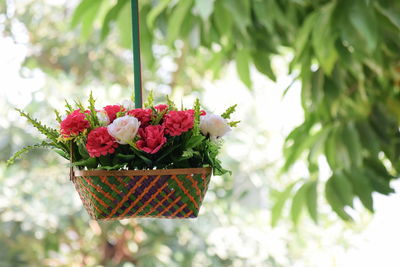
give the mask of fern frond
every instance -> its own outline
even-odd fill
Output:
[[[228,123],[230,127],[237,127],[237,125],[242,121],[233,121]]]
[[[193,135],[199,135],[200,133],[200,102],[198,98],[197,97],[193,107],[194,111],[194,122],[193,131]]]
[[[91,127],[94,128],[100,124],[98,119],[97,117],[97,113],[95,107],[95,100],[93,96],[92,91],[90,92],[89,101],[89,106],[91,121],[95,124]]]
[[[145,108],[149,108],[153,106],[154,106],[154,96],[153,91],[150,91],[150,92],[145,103],[144,102],[144,106]]]
[[[26,118],[31,125],[35,127],[38,131],[49,139],[59,148],[63,150],[67,150],[68,152],[68,148],[64,144],[60,143],[59,140],[60,135],[58,131],[45,125],[44,125],[35,119],[33,118],[27,113],[19,109],[15,109],[20,113],[21,116]]]
[[[235,112],[237,105],[238,104],[236,104],[232,106],[227,109],[221,116],[222,117],[225,119],[230,119],[230,116],[233,115],[231,114]]]
[[[176,106],[174,102],[170,99],[168,95],[166,97],[168,106],[169,108],[169,110],[176,110]]]
[[[57,122],[60,123],[61,123],[62,120],[60,115],[58,111],[56,110],[54,110],[54,111],[56,118]]]
[[[24,154],[34,149],[41,148],[51,148],[49,147],[55,148],[59,148],[52,143],[44,142],[43,142],[41,143],[40,143],[28,146],[25,147],[16,152],[7,162],[6,165],[9,166],[11,165]]]
[[[66,110],[67,114],[68,114],[72,113],[74,110],[67,100],[65,100],[65,107],[68,109]]]

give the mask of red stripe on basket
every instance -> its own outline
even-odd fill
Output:
[[[187,178],[191,181],[193,186],[196,190],[196,193],[199,197],[201,194],[201,192],[197,184],[199,183],[193,179],[191,175],[187,175],[186,178]]]
[[[114,201],[114,197],[113,199],[109,194],[109,193],[103,191],[101,187],[98,185],[94,185],[87,177],[83,176],[82,177],[87,183],[93,187],[96,188],[97,191],[101,193],[110,200],[113,201]]]
[[[180,196],[176,199],[167,207],[159,214],[157,215],[159,216],[163,216],[161,215],[168,211],[170,210],[170,208],[174,206],[181,198]]]
[[[77,180],[81,187],[82,188],[93,197],[107,210],[108,205],[107,205],[100,199],[88,189],[86,187],[78,178]],[[101,214],[102,214],[105,212],[101,210],[95,205],[89,205],[92,206]]]
[[[125,216],[142,198],[154,185],[160,178],[162,176],[157,176],[143,191],[140,195],[140,196],[136,198],[134,202],[121,214],[121,216]]]
[[[126,201],[130,196],[136,189],[136,188],[140,186],[143,180],[147,178],[147,175],[144,175],[135,185],[135,186],[130,189],[130,190],[118,204],[112,211],[109,216],[106,216],[109,218],[113,216],[120,208]]]
[[[200,208],[198,207],[198,203],[195,201],[193,197],[188,191],[182,184],[179,180],[176,175],[172,175],[172,177],[181,189],[194,205],[195,205],[196,209]]]
[[[102,182],[104,183],[112,189],[112,190],[117,192],[118,194],[122,194],[122,192],[116,187],[107,180],[107,176],[99,176]]]
[[[157,205],[153,207],[153,209],[149,211],[149,212],[144,215],[145,216],[147,216],[152,213],[156,211],[158,207],[159,207],[172,195],[174,191],[170,191]]]

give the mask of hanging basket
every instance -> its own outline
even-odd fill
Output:
[[[117,220],[136,217],[163,218],[173,219],[192,218],[196,218],[208,187],[211,175],[211,168],[189,168],[187,169],[151,170],[135,170],[109,171],[97,170],[89,171],[73,170],[71,173],[71,178],[87,211],[92,218],[96,220]]]

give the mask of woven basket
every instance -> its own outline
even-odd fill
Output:
[[[211,175],[211,168],[192,168],[190,169],[182,169],[125,171],[105,171],[101,170],[85,171],[76,170],[71,172],[71,178],[87,211],[92,218],[98,220],[117,220],[135,217],[164,218],[176,219],[189,218],[196,218],[198,214],[201,204],[207,190]]]

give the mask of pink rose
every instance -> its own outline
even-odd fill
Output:
[[[166,142],[167,140],[165,136],[164,135],[164,127],[160,125],[151,125],[144,128],[145,129],[141,128],[139,130],[139,134],[141,138],[141,140],[137,141],[136,144],[139,149],[145,152],[150,154],[154,154],[157,153]]]
[[[165,132],[171,136],[178,136],[185,132],[189,131],[193,127],[194,123],[194,116],[192,112],[188,111],[171,111],[165,115],[163,124],[165,127]]]
[[[164,104],[160,104],[156,106],[154,106],[154,110],[155,109],[159,112],[161,113],[162,112],[165,110],[166,110],[170,107],[168,105]]]
[[[205,116],[207,114],[206,111],[202,110],[200,112],[200,116]],[[187,110],[187,111],[193,114],[193,117],[195,112],[193,109],[191,109]]]
[[[105,155],[114,153],[116,148],[118,147],[118,143],[116,141],[108,132],[107,127],[100,127],[91,131],[88,136],[86,147],[90,157],[100,157],[101,155],[105,156]]]
[[[86,116],[79,110],[76,110],[71,113],[61,122],[60,126],[61,130],[61,134],[66,138],[76,136],[80,133],[89,128],[90,126],[89,122],[86,120]],[[85,111],[85,113],[89,113],[89,111]]]
[[[108,105],[103,108],[106,112],[110,120],[110,122],[112,122],[116,119],[117,115],[118,112],[122,112],[125,111],[124,107],[120,105]]]
[[[137,108],[137,109],[130,110],[127,114],[136,118],[140,121],[141,125],[141,127],[143,127],[147,126],[151,122],[152,116],[152,110],[150,109],[146,109]]]

